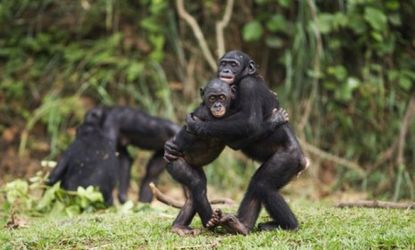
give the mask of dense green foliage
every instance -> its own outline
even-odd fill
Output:
[[[352,169],[334,167],[341,166],[317,154],[311,154],[316,176],[321,176],[325,170],[337,177],[327,184],[334,188],[356,187],[380,196],[385,194],[395,199],[415,197],[414,185],[415,151],[415,123],[405,125],[403,121],[415,88],[415,2],[400,0],[351,0],[321,1],[255,0],[251,1],[235,1],[231,22],[225,29],[226,49],[236,48],[246,51],[260,64],[262,73],[272,89],[277,91],[283,105],[290,111],[291,119],[300,138],[326,151],[357,163],[364,172],[363,176]],[[50,140],[50,149],[40,154],[54,159],[70,141],[68,130],[78,124],[83,114],[80,96],[88,96],[98,103],[111,104],[124,104],[138,106],[150,113],[178,121],[199,102],[196,89],[213,75],[198,46],[192,30],[178,15],[174,1],[148,0],[133,1],[121,0],[37,0],[3,0],[0,4],[0,135],[9,127],[17,126],[24,134],[19,142],[20,152],[36,150],[36,140],[46,135]],[[221,19],[225,1],[186,1],[186,9],[199,23],[210,47],[215,48],[215,22]],[[242,169],[239,165],[226,163],[237,166],[224,173],[211,168],[213,178],[218,174],[230,179]],[[404,128],[408,131],[401,140],[398,136]]]
[[[162,207],[139,206],[121,213],[108,213],[83,215],[70,219],[58,219],[54,218],[44,219],[34,218],[28,221],[28,227],[15,230],[0,230],[0,245],[5,249],[86,249],[94,248],[105,249],[173,249],[180,248],[203,249],[302,249],[411,249],[415,247],[414,229],[415,215],[412,211],[398,210],[366,209],[338,209],[325,204],[296,201],[292,206],[301,223],[300,229],[296,232],[279,231],[269,232],[254,232],[247,236],[230,236],[219,231],[214,233],[206,231],[195,237],[181,237],[169,231],[171,221],[177,213],[177,209]],[[197,228],[201,227],[200,220],[196,220],[192,225]],[[266,216],[261,216],[260,221],[267,221]],[[232,212],[237,208],[229,208]]]

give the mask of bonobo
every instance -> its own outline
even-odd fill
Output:
[[[183,127],[174,138],[166,142],[165,149],[165,159],[171,162],[167,165],[167,169],[173,178],[184,186],[187,193],[187,198],[185,203],[174,222],[172,230],[180,235],[189,234],[193,234],[197,232],[188,226],[197,212],[201,218],[203,224],[205,227],[212,217],[212,210],[210,205],[206,196],[206,177],[202,167],[217,158],[224,148],[226,140],[214,137],[200,136],[196,136]],[[232,105],[234,94],[230,86],[226,83],[218,79],[209,82],[205,88],[201,91],[203,102],[191,115],[200,119],[207,121],[211,121],[224,119],[233,113]],[[263,122],[265,131],[273,129],[278,125],[286,122],[287,119],[285,110],[281,109],[272,113],[268,120]]]
[[[240,149],[249,157],[262,163],[250,181],[247,191],[241,203],[236,216],[228,215],[222,215],[219,210],[208,223],[207,227],[214,227],[220,225],[224,226],[229,232],[245,234],[249,233],[255,225],[262,205],[264,205],[272,220],[258,225],[261,230],[270,230],[279,228],[292,230],[298,227],[297,219],[281,195],[276,192],[284,186],[295,176],[307,166],[307,161],[295,136],[293,131],[287,123],[276,127],[271,133],[265,132],[262,126],[265,117],[272,113],[274,109],[279,108],[279,103],[275,96],[267,87],[261,76],[257,75],[255,63],[245,53],[238,51],[230,51],[219,60],[218,77],[233,87],[237,91],[233,109],[236,111],[225,118],[208,121],[199,118],[195,115],[186,117],[187,129],[196,136],[205,137],[235,139],[226,142],[227,145],[235,149]],[[166,154],[173,159],[180,155],[181,149],[172,143],[166,149]],[[195,204],[196,207],[206,207],[206,204]],[[239,138],[247,138],[241,142]]]
[[[127,200],[127,195],[130,179],[132,159],[127,150],[127,145],[132,145],[142,149],[155,151],[147,164],[145,174],[141,181],[139,195],[139,201],[144,202],[151,202],[153,197],[149,184],[152,182],[156,182],[159,176],[165,168],[166,163],[163,159],[164,149],[164,143],[178,132],[180,127],[174,123],[165,119],[152,116],[138,109],[118,106],[114,107],[106,107],[100,106],[92,109],[91,113],[98,111],[102,113],[101,120],[101,125],[104,131],[109,137],[117,142],[117,149],[119,161],[119,177],[118,197],[120,202],[123,203]]]
[[[85,120],[77,129],[75,140],[63,154],[59,161],[57,166],[53,169],[47,181],[47,185],[52,185],[61,180],[61,187],[67,190],[76,190],[79,186],[84,187],[93,186],[98,187],[100,192],[103,194],[104,200],[107,205],[112,205],[113,201],[112,194],[116,181],[114,174],[117,171],[118,163],[115,150],[115,141],[106,137],[100,127],[99,120],[102,114],[97,110],[86,115]]]

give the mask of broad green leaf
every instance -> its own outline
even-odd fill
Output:
[[[289,27],[287,26],[289,26],[286,20],[283,15],[275,14],[277,15],[273,15],[267,22],[266,25],[268,29],[269,30],[274,32],[279,31],[281,31],[286,32]]]
[[[289,7],[291,2],[291,0],[278,0],[278,2],[281,6],[285,7]]]
[[[372,7],[366,7],[365,10],[364,17],[366,21],[370,24],[372,28],[379,31],[383,31],[386,27],[387,22],[387,18],[384,13],[380,10]]]
[[[19,179],[15,180],[15,181],[7,183],[5,187],[6,194],[6,198],[7,200],[10,204],[15,203],[13,202],[19,198],[28,196],[29,187],[29,184],[25,181]]]
[[[259,21],[254,20],[246,24],[243,29],[243,39],[246,41],[253,41],[257,40],[262,37],[263,30],[261,25]]]
[[[128,81],[132,81],[138,78],[140,74],[144,71],[144,63],[140,62],[133,62],[128,66],[127,71],[127,79]]]
[[[52,205],[53,201],[55,200],[57,191],[60,189],[60,182],[58,182],[51,187],[47,189],[41,199],[38,203],[36,207],[36,209],[40,211]]]
[[[333,16],[332,14],[324,13],[323,13],[319,15],[318,22],[318,27],[321,33],[326,34],[330,32],[332,28]]]
[[[399,83],[400,87],[407,91],[411,89],[412,85],[412,83],[411,79],[408,78],[401,74],[399,78]]]
[[[342,81],[345,79],[346,79],[347,73],[347,72],[346,68],[340,65],[336,66],[328,67],[328,72],[329,74],[334,76],[337,80]]]

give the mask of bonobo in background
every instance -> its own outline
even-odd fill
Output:
[[[209,120],[198,119],[197,113],[186,118],[187,130],[202,138],[208,137],[226,139],[226,144],[235,149],[240,149],[249,157],[262,163],[252,178],[243,200],[240,205],[237,216],[227,215],[223,216],[220,211],[214,214],[210,221],[206,224],[203,218],[202,222],[209,227],[214,227],[220,225],[224,226],[229,232],[246,234],[250,232],[255,225],[262,205],[264,205],[272,220],[259,225],[260,229],[267,230],[280,228],[287,229],[296,229],[298,225],[297,219],[281,195],[276,192],[285,185],[307,165],[307,161],[303,154],[300,146],[292,130],[288,124],[277,126],[270,132],[263,128],[264,118],[273,114],[275,109],[279,109],[279,103],[275,96],[267,87],[261,76],[257,75],[255,63],[245,53],[238,51],[232,51],[225,54],[220,60],[217,74],[220,79],[228,83],[236,92],[236,97],[233,103],[233,113],[221,119]],[[166,144],[166,157],[173,159],[182,155],[180,146],[173,141]],[[211,217],[211,208],[205,203],[195,201],[194,206],[199,214],[204,210],[209,211],[205,217]],[[177,169],[175,180],[185,179],[183,173]],[[198,176],[187,176],[187,180],[198,180]],[[187,222],[188,218],[182,218],[181,222]],[[200,194],[205,196],[205,192]]]
[[[167,142],[165,146],[165,159],[170,162],[167,167],[168,172],[172,175],[173,178],[184,186],[187,192],[187,199],[179,214],[173,223],[173,231],[181,235],[188,234],[194,234],[196,231],[189,227],[189,226],[196,212],[201,218],[203,225],[206,226],[212,216],[212,210],[206,196],[206,177],[202,168],[203,166],[208,164],[218,157],[225,145],[226,139],[204,136],[206,137],[196,136],[188,131],[184,126],[175,137]],[[234,111],[232,108],[233,92],[228,84],[218,79],[214,79],[208,83],[206,87],[201,91],[203,102],[191,115],[205,121],[215,121],[230,116]],[[285,123],[287,119],[285,111],[282,109],[277,112],[273,112],[267,121],[262,122],[264,131],[271,131],[281,123]]]
[[[118,161],[116,157],[115,142],[104,135],[99,123],[102,113],[98,110],[93,111],[86,114],[85,121],[78,127],[75,140],[62,155],[57,165],[52,171],[48,179],[47,184],[52,185],[61,180],[61,187],[67,190],[76,190],[79,186],[84,187],[93,186],[98,187],[100,192],[103,194],[104,200],[107,205],[111,205],[113,202],[112,192],[115,186],[116,180],[115,174],[118,167]]]
[[[168,120],[152,116],[138,109],[127,107],[101,107],[93,108],[91,112],[100,112],[101,116],[101,125],[106,135],[117,142],[117,148],[119,163],[119,167],[117,171],[119,180],[118,199],[123,204],[126,200],[130,179],[132,159],[127,150],[127,145],[132,145],[142,149],[155,151],[146,166],[145,174],[141,181],[139,196],[139,201],[144,202],[151,202],[153,197],[148,183],[156,182],[159,176],[165,168],[166,163],[163,159],[164,149],[164,144],[169,138],[173,137],[180,128],[178,125]]]

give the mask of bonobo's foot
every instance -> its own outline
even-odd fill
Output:
[[[121,204],[124,204],[127,200],[127,195],[125,194],[120,194],[119,192],[118,197],[118,199]]]
[[[296,225],[282,225],[279,223],[272,221],[268,221],[270,222],[260,223],[258,225],[258,229],[261,231],[266,231],[279,230],[283,229],[284,230],[295,230],[299,227]]]
[[[247,235],[249,232],[248,228],[241,222],[239,220],[236,216],[229,214],[223,214],[221,210],[220,209],[216,209],[213,214],[211,219],[208,221],[207,226],[209,228],[213,228],[217,226],[221,226],[228,232],[232,234],[240,234]]]
[[[200,232],[200,230],[191,228],[192,227],[187,226],[184,226],[176,225],[172,227],[171,231],[174,233],[178,234],[180,236],[184,236],[189,235],[194,236],[199,234]]]
[[[151,203],[153,199],[153,195],[148,185],[143,185],[141,188],[139,196],[139,202],[146,203]]]
[[[222,211],[219,209],[215,209],[210,220],[207,222],[206,226],[208,229],[212,229],[220,225],[222,217]]]

